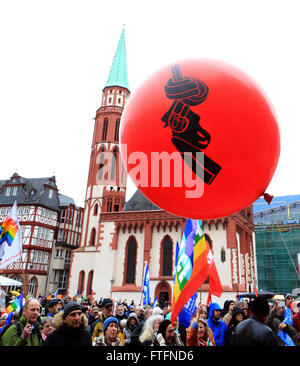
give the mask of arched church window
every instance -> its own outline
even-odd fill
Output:
[[[135,238],[131,238],[128,244],[127,248],[127,252],[126,271],[126,284],[133,284],[135,283],[136,265],[137,245]]]
[[[172,242],[170,237],[169,236],[165,236],[167,237],[163,240],[162,247],[162,275],[165,276],[172,276],[172,256],[173,258],[172,251]]]
[[[98,204],[95,204],[94,209],[94,215],[95,217],[98,213]]]
[[[88,277],[87,286],[87,295],[91,295],[92,294],[93,278],[94,272],[92,269],[89,273]]]
[[[85,273],[83,270],[79,272],[78,287],[78,293],[79,295],[83,294],[84,288]]]
[[[94,228],[92,228],[90,236],[90,240],[89,244],[90,246],[94,246],[95,245],[96,233],[96,229]]]
[[[226,259],[225,249],[222,247],[221,252],[221,262],[223,262],[224,263]]]

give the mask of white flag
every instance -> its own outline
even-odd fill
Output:
[[[17,206],[17,202],[15,201],[13,206],[5,220],[0,228],[0,268],[3,268],[16,261],[21,257],[22,253],[22,243],[21,239],[20,226],[18,221]]]

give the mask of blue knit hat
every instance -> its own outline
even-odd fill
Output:
[[[117,325],[118,327],[119,323],[119,322],[117,318],[113,317],[110,317],[106,319],[103,324],[103,334],[104,334],[107,328],[110,323],[115,322]]]

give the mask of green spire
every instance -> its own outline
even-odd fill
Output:
[[[123,87],[129,89],[127,70],[126,50],[125,43],[125,33],[124,28],[123,28],[119,42],[110,71],[108,79],[106,83],[105,87],[114,86],[118,86]]]

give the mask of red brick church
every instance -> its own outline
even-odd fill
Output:
[[[174,274],[174,260],[176,241],[180,243],[186,219],[166,212],[149,201],[138,191],[126,202],[126,189],[127,173],[120,160],[119,131],[122,113],[130,94],[127,72],[125,33],[123,28],[107,81],[102,92],[101,106],[96,112],[87,185],[80,247],[73,252],[70,271],[68,294],[72,296],[77,293],[98,298],[108,295],[115,299],[134,299],[138,304],[141,300],[143,277],[145,262],[149,264],[150,280],[150,292],[151,302],[157,296],[160,301],[171,300]],[[223,287],[222,299],[214,299],[222,304],[225,300],[234,298],[237,293],[256,289],[256,269],[254,231],[252,205],[235,214],[221,219],[203,221],[203,229],[214,253],[214,257]],[[206,301],[208,290],[208,284],[203,284],[199,289],[199,296],[202,301]],[[109,155],[113,159],[106,159]]]

